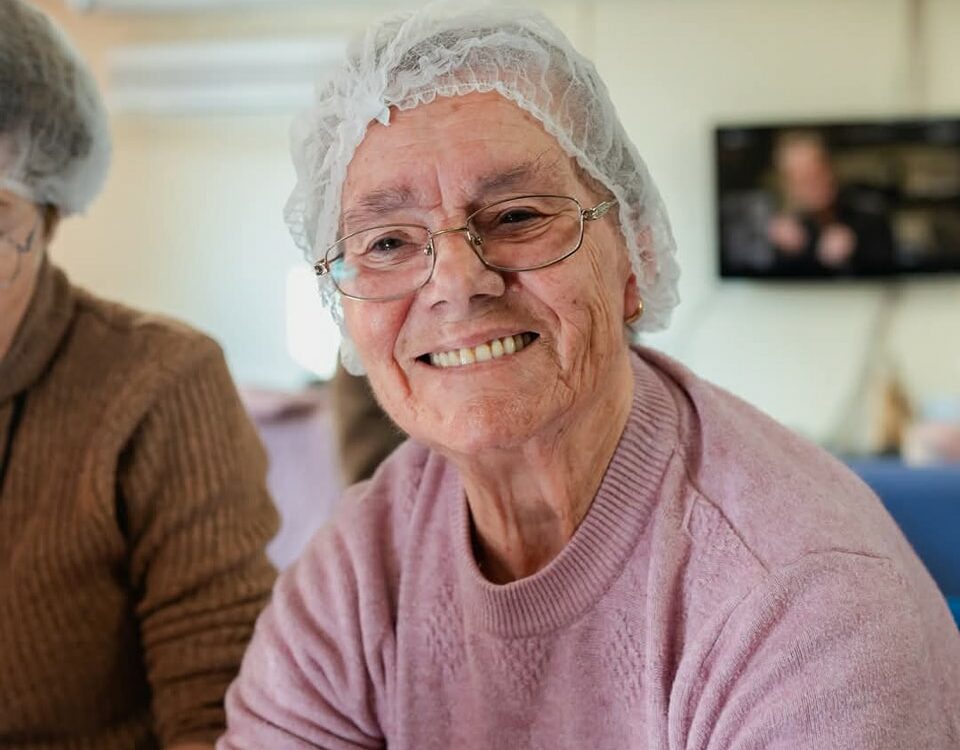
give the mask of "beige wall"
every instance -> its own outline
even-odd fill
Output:
[[[606,79],[626,125],[659,182],[674,222],[683,272],[682,299],[671,330],[650,340],[804,433],[823,440],[837,434],[853,397],[862,389],[864,363],[885,297],[876,286],[780,286],[741,282],[720,284],[715,277],[711,128],[717,122],[929,112],[960,113],[960,5],[953,0],[927,0],[926,24],[911,36],[909,0],[667,0],[542,3],[596,64]],[[286,154],[286,114],[268,117],[115,119],[116,162],[105,194],[86,219],[68,222],[55,253],[76,279],[105,294],[188,318],[223,341],[236,376],[242,381],[291,385],[303,377],[285,352],[283,295],[287,268],[298,260],[279,217],[293,179]],[[155,40],[350,32],[389,5],[336,3],[322,11],[165,17],[73,15],[58,0],[40,3],[59,18],[102,74],[104,52],[113,44]],[[907,284],[884,343],[917,398],[960,390],[960,285],[942,282]]]

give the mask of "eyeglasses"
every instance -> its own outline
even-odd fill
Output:
[[[8,288],[18,278],[22,265],[22,257],[31,250],[40,221],[37,221],[23,242],[18,242],[5,232],[0,229],[0,289]]]
[[[413,224],[396,224],[373,227],[348,234],[329,247],[323,259],[316,262],[313,268],[319,277],[329,276],[336,287],[344,296],[359,300],[378,301],[394,300],[412,294],[429,282],[436,264],[435,238],[447,234],[464,233],[473,251],[486,268],[502,272],[518,272],[536,270],[556,264],[574,254],[582,245],[585,222],[600,219],[616,204],[616,200],[608,200],[586,210],[575,198],[555,195],[531,195],[511,198],[485,206],[468,216],[463,226],[432,231],[424,226]]]

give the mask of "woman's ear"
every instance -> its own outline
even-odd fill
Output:
[[[635,273],[630,273],[626,280],[624,288],[622,319],[625,321],[635,315],[640,305],[640,296]]]

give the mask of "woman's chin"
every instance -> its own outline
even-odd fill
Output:
[[[442,412],[434,412],[438,417],[427,424],[421,421],[411,432],[414,436],[445,454],[471,456],[516,449],[543,435],[546,425],[552,422],[544,403],[526,400],[515,395],[510,397],[485,397],[473,399],[462,403],[448,403]]]

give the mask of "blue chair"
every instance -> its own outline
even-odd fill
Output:
[[[960,463],[918,468],[908,467],[895,459],[856,459],[848,461],[848,465],[875,491],[906,536],[944,594],[956,621],[960,626]]]

